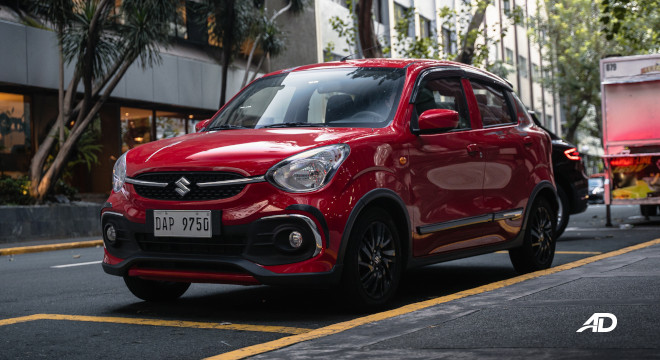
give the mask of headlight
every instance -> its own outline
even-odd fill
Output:
[[[119,192],[122,188],[124,184],[126,176],[126,152],[120,156],[120,157],[115,163],[113,170],[113,192]]]
[[[267,172],[266,177],[273,185],[283,190],[297,193],[314,191],[326,185],[332,178],[341,164],[346,158],[350,151],[350,147],[345,144],[337,144],[326,146],[300,153],[284,160],[275,165]]]

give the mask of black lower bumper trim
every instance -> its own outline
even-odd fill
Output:
[[[336,265],[330,272],[314,273],[280,274],[272,272],[245,259],[220,258],[193,258],[150,256],[141,256],[127,259],[118,264],[114,265],[103,263],[103,268],[106,273],[118,276],[127,276],[131,268],[136,267],[151,269],[191,272],[213,272],[221,274],[251,275],[262,284],[269,285],[278,285],[317,286],[324,287],[340,283],[341,265]]]

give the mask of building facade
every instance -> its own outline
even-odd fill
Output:
[[[72,184],[82,192],[107,193],[111,188],[111,175],[114,162],[120,154],[143,143],[193,132],[196,122],[210,117],[218,110],[221,89],[222,71],[218,47],[209,42],[207,29],[201,29],[199,23],[191,20],[192,12],[189,0],[180,2],[179,10],[183,15],[172,24],[173,45],[161,51],[160,65],[143,69],[136,63],[131,66],[99,113],[100,120],[95,125],[101,133],[100,142],[102,146],[98,164],[90,172],[85,168],[77,169]],[[28,172],[30,160],[57,117],[57,93],[59,74],[59,57],[55,32],[23,25],[20,17],[8,7],[0,6],[0,44],[3,54],[0,59],[0,172],[5,175],[17,176]],[[294,41],[303,35],[315,39],[316,26],[314,6],[310,6],[303,15],[296,16],[296,29],[289,13],[280,17],[283,29]],[[301,50],[290,44],[288,53],[267,63],[266,68],[276,69],[317,62],[316,49],[305,48]],[[227,92],[229,98],[239,91],[244,76],[245,60],[239,56],[230,67]],[[285,1],[267,1],[273,11],[283,8]],[[70,80],[73,71],[70,65],[65,72],[65,85]]]
[[[162,62],[155,67],[143,69],[137,64],[133,64],[101,110],[96,125],[102,135],[99,141],[102,146],[98,164],[90,171],[79,169],[74,176],[74,185],[82,192],[105,193],[110,191],[112,165],[120,154],[139,144],[193,132],[195,123],[213,115],[218,110],[222,78],[219,49],[208,40],[208,31],[193,20],[194,8],[190,6],[195,0],[180,1],[180,16],[172,26],[173,45],[161,51]],[[57,93],[59,72],[57,43],[54,32],[21,24],[20,18],[7,7],[0,5],[0,47],[3,51],[0,64],[0,172],[11,175],[27,174],[30,160],[57,116]],[[507,77],[528,107],[536,112],[547,128],[560,134],[559,102],[539,80],[542,75],[552,76],[552,64],[547,64],[542,50],[527,34],[529,30],[525,25],[509,25],[508,14],[515,8],[529,19],[541,14],[533,0],[494,0],[487,10],[483,28],[489,39],[500,39],[490,44],[488,63],[502,62],[509,72]],[[279,56],[268,59],[262,73],[352,55],[359,58],[359,49],[349,44],[334,31],[330,19],[339,18],[352,22],[348,0],[312,0],[301,15],[285,14],[277,19],[286,37],[286,50]],[[407,36],[411,38],[433,38],[449,52],[457,52],[456,23],[448,24],[438,16],[443,7],[458,9],[466,3],[458,0],[373,0],[374,29],[384,46],[396,43],[395,23],[407,10],[414,8],[413,16]],[[228,99],[239,91],[244,76],[245,56],[234,59],[228,75]],[[267,0],[267,13],[271,14],[287,5],[286,0]],[[65,84],[74,73],[70,67],[65,72]],[[398,57],[394,48],[389,56]]]
[[[537,8],[536,0],[493,0],[487,8],[481,30],[485,34],[480,39],[489,39],[487,64],[499,62],[508,73],[506,77],[529,109],[534,110],[542,123],[550,130],[561,136],[561,121],[559,100],[541,80],[543,76],[553,76],[551,63],[546,60],[547,56],[534,37],[528,35],[532,29],[528,25],[536,18],[543,16],[544,10]],[[465,1],[457,0],[373,0],[373,7],[375,31],[383,46],[397,43],[395,25],[400,17],[409,9],[414,9],[407,36],[411,38],[434,37],[435,43],[439,44],[445,52],[443,58],[452,59],[458,50],[458,37],[456,29],[460,29],[459,18],[449,22],[439,16],[443,8],[454,9],[457,13],[462,10],[473,11]],[[321,15],[317,17],[319,32],[326,59],[339,59],[360,51],[346,44],[346,37],[339,37],[337,32],[333,29],[330,19],[337,17],[348,22],[352,21],[350,2],[345,0],[318,0]],[[525,20],[516,25],[512,19],[514,14],[519,14]],[[388,56],[401,57],[395,46]]]

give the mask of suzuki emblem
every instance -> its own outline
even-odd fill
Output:
[[[191,184],[190,183],[185,177],[181,177],[181,178],[174,183],[178,187],[174,190],[182,197],[185,196],[187,193],[191,191],[191,190],[186,186]]]

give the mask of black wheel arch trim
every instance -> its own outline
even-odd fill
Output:
[[[353,208],[348,218],[342,235],[340,247],[337,259],[337,265],[342,266],[347,247],[351,234],[351,232],[359,215],[371,204],[375,201],[381,199],[385,199],[393,201],[396,203],[402,213],[405,214],[406,230],[405,228],[407,239],[400,239],[406,242],[407,250],[406,248],[407,258],[410,258],[412,251],[412,227],[409,214],[405,202],[401,199],[397,193],[392,190],[383,188],[379,188],[370,191],[363,196],[356,204]],[[409,259],[403,259],[405,263]]]
[[[551,191],[555,195],[547,199],[554,208],[555,216],[556,217],[558,209],[559,203],[558,205],[559,200],[557,191],[555,186],[549,181],[541,181],[533,190],[525,209],[525,214],[522,227],[520,232],[514,241],[518,241],[518,245],[522,245],[523,238],[528,225],[529,218],[531,214],[530,213],[532,206],[542,191]]]

